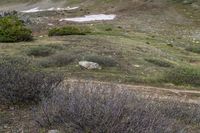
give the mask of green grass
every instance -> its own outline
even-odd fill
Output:
[[[162,59],[150,58],[145,59],[146,61],[155,65],[162,67],[172,67],[173,66],[172,63],[169,62],[169,61]]]
[[[185,85],[196,86],[200,86],[200,69],[199,67],[185,66],[180,66],[182,67],[177,67],[171,70],[167,73],[165,78],[166,78],[167,81],[173,83],[177,85]]]
[[[161,25],[159,20],[163,20],[163,14],[156,14],[156,18],[150,7],[145,10],[138,18],[137,15],[129,5],[132,2],[125,3],[124,1],[116,0],[108,0],[103,1],[97,0],[93,1],[89,6],[87,4],[92,1],[69,0],[69,3],[75,4],[80,3],[84,5],[87,10],[73,12],[71,14],[67,14],[67,17],[84,15],[86,11],[92,13],[101,11],[108,8],[101,8],[104,7],[108,7],[109,11],[120,15],[113,21],[108,21],[78,24],[74,24],[68,23],[62,27],[53,28],[48,31],[44,28],[44,32],[42,27],[43,38],[35,37],[34,42],[28,42],[0,44],[0,55],[21,56],[29,58],[36,64],[38,64],[43,71],[50,71],[61,72],[69,77],[82,78],[107,81],[111,81],[127,83],[156,84],[161,85],[171,83],[169,81],[161,82],[162,78],[169,72],[173,71],[178,66],[185,66],[192,65],[195,67],[199,67],[200,57],[196,48],[197,48],[186,33],[190,34],[192,29],[198,29],[198,19],[199,14],[188,5],[173,3],[168,5],[185,17],[189,18],[192,14],[198,17],[194,17],[195,23],[191,22],[190,26],[179,21],[167,22]],[[87,60],[99,63],[105,69],[93,71],[81,69],[78,65],[79,60]],[[175,16],[166,14],[170,21]],[[32,55],[27,54],[29,50],[32,51],[31,49],[35,49]],[[128,15],[125,17],[117,11],[124,11],[122,12]],[[149,24],[139,22],[143,22],[149,17]],[[43,54],[46,50],[50,49],[50,54]],[[184,81],[179,85],[185,85],[189,84]],[[45,36],[43,33],[49,33],[49,37]],[[45,48],[39,48],[41,43]],[[181,31],[184,31],[184,38]],[[194,59],[195,63],[191,63]],[[111,8],[112,5],[115,8]]]

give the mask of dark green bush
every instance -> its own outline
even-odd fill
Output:
[[[189,46],[191,47],[187,47],[186,50],[191,52],[200,54],[200,46]]]
[[[24,59],[17,60],[17,58],[13,60],[12,61],[12,58],[8,59],[5,59],[1,60],[0,67],[0,103],[3,104],[31,104],[39,102],[42,98],[46,97],[50,97],[54,87],[55,89],[62,80],[62,76],[55,76],[39,71],[34,71],[34,69],[28,68],[29,64],[27,64],[28,62]]]
[[[49,31],[48,35],[51,36],[57,36],[72,35],[85,35],[91,33],[91,32],[90,28],[86,27],[76,26],[64,26],[66,27],[54,28],[50,30]]]
[[[148,58],[150,59],[145,59],[146,61],[155,65],[162,67],[172,67],[172,64],[169,62],[165,60],[157,59],[153,58],[155,59]]]
[[[84,57],[84,60],[93,62],[97,63],[102,66],[109,67],[114,67],[118,65],[116,64],[118,64],[116,60],[111,57],[96,55],[88,55]]]
[[[39,66],[46,67],[60,67],[70,64],[72,61],[73,63],[74,58],[75,57],[69,54],[61,53],[54,55],[47,58],[46,59],[39,62]]]
[[[200,68],[193,67],[189,67],[189,66],[187,67],[177,67],[173,69],[167,73],[165,78],[166,78],[167,81],[173,83],[177,85],[187,85],[196,86],[200,86]]]
[[[13,16],[8,16],[6,17],[0,18],[0,42],[15,42],[24,41],[28,41],[32,40],[32,32],[31,30],[26,28],[25,26],[17,17]]]
[[[48,56],[54,53],[54,51],[51,47],[45,46],[39,45],[41,46],[36,46],[32,47],[27,50],[27,55],[30,56],[43,57]]]

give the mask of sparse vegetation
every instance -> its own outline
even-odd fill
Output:
[[[39,45],[41,46],[37,46],[31,47],[27,50],[27,55],[30,56],[43,57],[48,56],[54,53],[54,51],[51,47],[45,46]]]
[[[181,67],[177,67],[171,70],[166,75],[166,80],[169,82],[173,83],[177,85],[187,85],[196,86],[200,86],[200,69],[197,67],[187,66],[183,66]]]
[[[72,55],[63,53],[59,53],[57,54],[56,54],[45,59],[39,62],[39,66],[46,67],[60,67],[70,64],[72,61],[73,63],[74,57]]]
[[[172,67],[173,66],[172,63],[171,63],[168,61],[161,59],[152,58],[149,58],[145,59],[146,61],[155,65],[162,67]]]
[[[64,26],[66,27],[54,28],[50,30],[49,31],[48,35],[51,36],[58,36],[73,35],[85,35],[91,33],[91,31],[89,27],[74,26]]]
[[[26,28],[24,24],[15,16],[8,16],[6,17],[0,18],[0,42],[13,42],[28,41],[32,40],[32,35],[31,35],[32,33],[30,29]]]

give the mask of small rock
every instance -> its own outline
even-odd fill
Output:
[[[6,125],[4,125],[3,128],[6,129],[9,127]]]
[[[139,65],[134,65],[134,67],[139,68],[141,66]]]
[[[48,23],[48,26],[53,26],[53,24],[52,23]]]
[[[60,131],[58,130],[49,130],[48,133],[60,133]]]
[[[79,66],[80,66],[87,69],[101,69],[101,67],[98,63],[86,61],[81,61],[79,62]]]
[[[190,5],[192,6],[192,7],[196,9],[199,9],[200,7],[198,4],[194,3]]]

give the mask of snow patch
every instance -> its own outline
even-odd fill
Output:
[[[61,11],[74,10],[80,8],[78,7],[73,7],[61,8],[57,7],[59,8],[52,7],[47,9],[39,9],[39,7],[37,7],[27,10],[22,11],[20,12],[27,13],[32,13],[46,11]]]
[[[82,17],[68,18],[60,19],[60,21],[66,21],[81,22],[86,22],[93,21],[108,20],[112,20],[116,18],[116,15],[112,14],[108,15],[104,14],[98,14],[96,15],[86,15]]]

